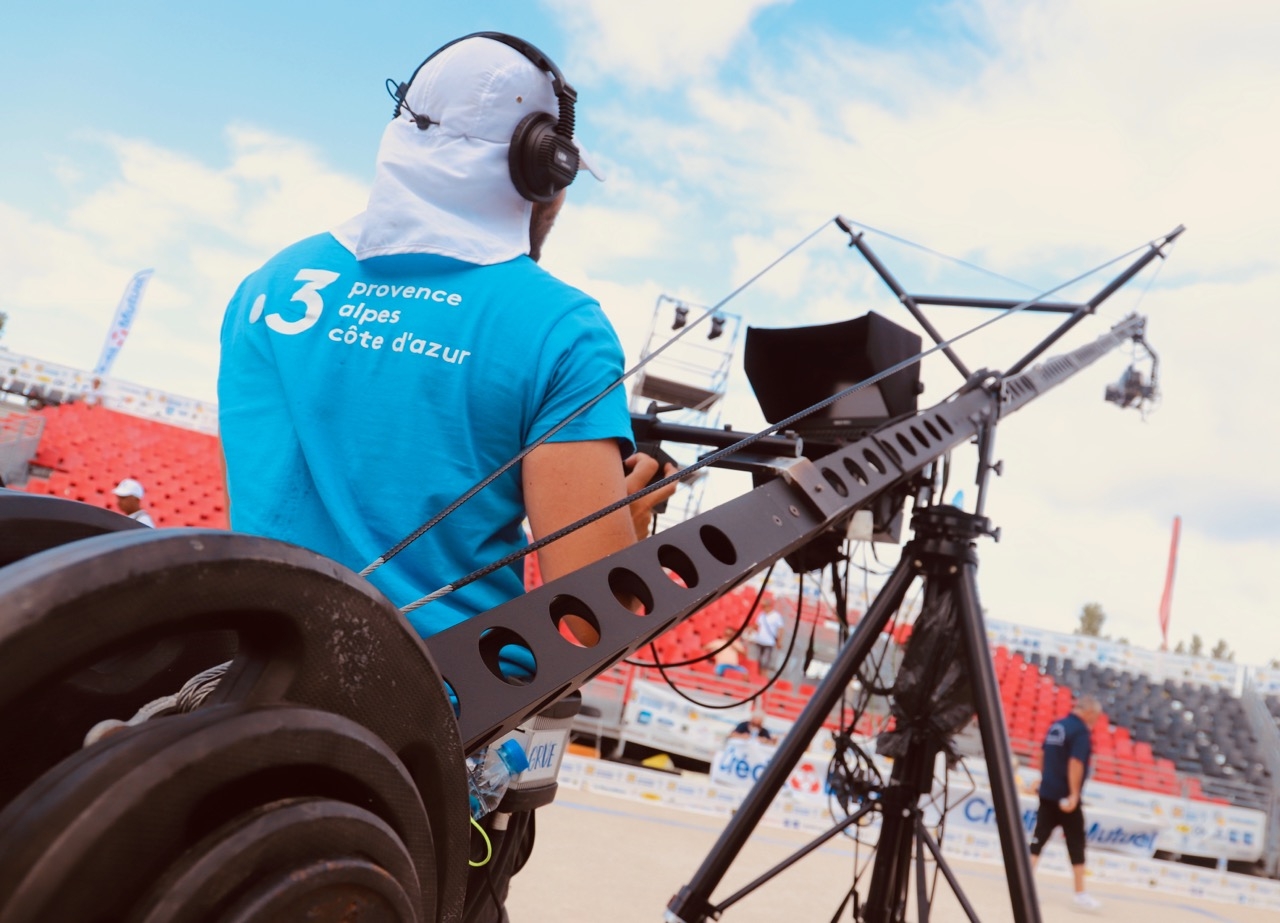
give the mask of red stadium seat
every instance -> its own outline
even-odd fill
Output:
[[[124,477],[138,478],[149,491],[144,506],[152,512],[158,526],[229,527],[218,439],[214,436],[99,407],[73,403],[41,409],[46,425],[34,462],[52,469],[49,479],[31,478],[23,489],[32,493],[50,493],[114,510],[113,486]]]

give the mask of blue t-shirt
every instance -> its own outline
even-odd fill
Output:
[[[1068,763],[1071,758],[1079,759],[1084,766],[1086,778],[1088,774],[1091,752],[1091,731],[1080,717],[1072,713],[1049,726],[1043,746],[1043,763],[1039,794],[1045,800],[1058,801],[1069,796]]]
[[[358,571],[618,378],[624,358],[615,333],[595,300],[552,277],[526,256],[493,266],[479,266],[436,255],[412,254],[358,260],[331,235],[321,234],[289,247],[244,281],[228,306],[222,329],[218,388],[220,432],[227,462],[232,528],[305,546]],[[525,545],[522,487],[518,465],[369,577],[395,603],[402,606]],[[524,589],[519,565],[492,574],[408,616],[423,637],[511,599]],[[551,438],[560,442],[615,438],[628,454],[632,428],[620,386]]]

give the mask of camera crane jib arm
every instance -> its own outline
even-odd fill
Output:
[[[456,696],[460,734],[467,753],[475,751],[591,679],[721,595],[869,504],[880,493],[909,479],[944,454],[982,434],[992,422],[1020,408],[1127,341],[1144,336],[1146,318],[1130,314],[1097,340],[1009,377],[986,371],[975,372],[961,390],[933,407],[882,428],[814,462],[799,458],[774,480],[720,506],[431,637],[425,643],[442,675]],[[527,680],[504,678],[499,666],[499,650],[516,644],[532,651],[537,671]],[[599,630],[599,642],[589,649],[566,639],[558,625],[568,614],[583,618]],[[636,615],[621,600],[639,600],[646,614]]]

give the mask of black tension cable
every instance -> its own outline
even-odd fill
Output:
[[[743,622],[730,638],[720,647],[699,657],[682,661],[659,663],[656,656],[653,662],[636,661],[626,658],[621,661],[627,665],[646,668],[659,667],[674,668],[686,666],[705,661],[713,658],[734,644],[749,626],[769,584],[772,573],[776,565],[776,560],[767,570],[761,585],[749,609]]]
[[[961,340],[1042,301],[1049,296],[1107,268],[1143,250],[1157,246],[1153,239],[1014,306],[948,339],[944,340],[790,416],[732,444],[705,456],[690,465],[541,538],[505,556],[402,607],[400,611],[407,613],[422,607],[498,570],[512,564],[550,544],[646,496],[746,448],[766,437],[789,427],[796,422],[900,371],[920,362],[932,354],[945,350]],[[380,559],[360,573],[364,575],[386,560]]]
[[[668,686],[683,699],[697,706],[711,710],[729,710],[754,702],[775,685],[780,678],[791,658],[799,632],[803,607],[803,596],[804,574],[800,573],[798,577],[798,594],[796,610],[796,617],[786,653],[776,673],[759,689],[746,698],[725,704],[715,704],[703,702],[693,698],[679,688],[666,672],[662,664],[654,662],[657,669]],[[652,641],[649,645],[656,662],[658,654]]]
[[[552,427],[532,443],[473,486],[429,520],[381,555],[359,572],[360,576],[366,577],[420,538],[482,490],[524,459],[532,451],[542,445],[580,415],[595,405],[629,378],[695,328],[707,318],[717,313],[726,304],[819,234],[829,223],[825,222],[740,285],[631,368]]]

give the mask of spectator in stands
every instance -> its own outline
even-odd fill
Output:
[[[529,454],[368,578],[401,607],[526,545],[522,522],[526,515],[535,539],[555,531],[643,487],[659,469],[653,458],[632,453],[632,430],[623,389],[610,387],[622,376],[624,352],[599,303],[538,267],[543,246],[581,162],[571,131],[574,92],[540,51],[513,37],[467,36],[433,53],[396,92],[396,113],[383,134],[367,209],[340,226],[287,248],[246,279],[229,303],[222,328],[218,399],[233,528],[305,546],[360,570],[525,449]],[[654,506],[670,496],[675,487],[656,492],[539,551],[543,577],[550,581],[647,536]],[[505,567],[407,614],[414,629],[425,638],[522,593],[519,570]],[[497,856],[478,875],[485,894],[506,895],[503,857]],[[504,840],[518,849],[528,825],[513,817]],[[594,644],[595,631],[582,620],[574,632]],[[359,398],[342,394],[344,383],[358,388]],[[487,908],[492,919],[506,918],[501,908]]]
[[[1091,752],[1091,731],[1101,714],[1100,702],[1091,695],[1080,695],[1071,713],[1050,725],[1043,746],[1042,775],[1039,790],[1040,801],[1036,824],[1030,847],[1033,869],[1037,866],[1041,851],[1055,828],[1061,826],[1073,871],[1074,885],[1074,906],[1078,909],[1097,912],[1101,904],[1085,890],[1085,823],[1081,796],[1084,782],[1088,775]]]
[[[752,713],[748,720],[739,723],[729,735],[729,739],[737,739],[758,740],[762,742],[774,743],[772,735],[764,725],[762,712],[757,711]]]
[[[715,671],[717,676],[722,677],[729,673],[748,675],[747,669],[740,664],[746,653],[744,644],[740,637],[735,637],[737,630],[728,626],[720,639],[711,641],[703,645],[703,650],[714,654]]]
[[[101,390],[102,382],[99,377],[93,377],[90,388],[85,391],[83,395],[83,400],[86,406],[98,406],[101,402]]]
[[[779,666],[778,660],[780,652],[779,646],[784,623],[783,616],[775,609],[772,597],[765,595],[753,626],[753,631],[749,640],[751,656],[762,672],[771,672]]]
[[[124,478],[113,490],[119,510],[130,518],[140,522],[146,526],[154,528],[155,524],[151,516],[142,506],[142,501],[145,495],[144,488],[140,482],[131,478]]]

